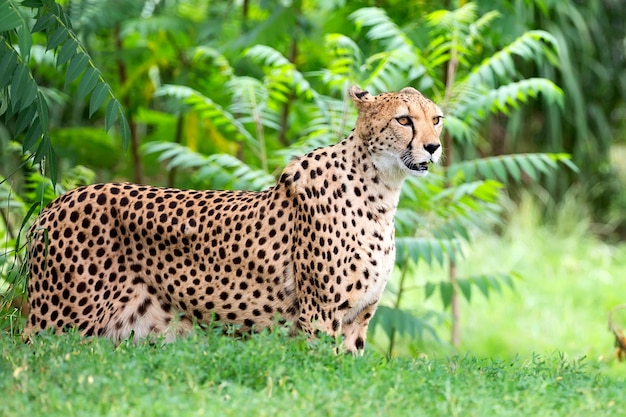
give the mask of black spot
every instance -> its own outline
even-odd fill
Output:
[[[355,342],[355,345],[358,350],[362,350],[364,347],[364,340],[360,337],[358,337]]]
[[[105,205],[107,200],[105,194],[100,194],[97,198],[96,202],[100,205]]]

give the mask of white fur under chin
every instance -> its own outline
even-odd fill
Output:
[[[384,183],[393,188],[399,188],[404,180],[408,176],[419,177],[423,177],[427,175],[429,171],[418,171],[409,169],[396,154],[388,153],[378,153],[371,158]]]

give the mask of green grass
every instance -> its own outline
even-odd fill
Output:
[[[200,333],[166,346],[121,344],[117,349],[108,341],[100,339],[82,340],[75,335],[41,336],[31,345],[25,345],[5,335],[0,336],[0,393],[0,415],[5,416],[244,416],[506,416],[614,416],[624,397],[624,380],[603,376],[595,364],[565,360],[557,355],[546,358],[535,356],[507,361],[475,358],[470,356],[433,359],[395,359],[388,361],[371,349],[362,357],[334,355],[332,341],[320,341],[309,344],[302,338],[287,338],[279,333],[263,333],[242,341],[210,332]]]
[[[409,342],[397,350],[414,356],[387,360],[374,348],[385,343],[372,337],[364,357],[336,356],[332,340],[308,342],[302,338],[287,338],[282,332],[257,334],[244,341],[223,336],[217,331],[199,332],[167,346],[121,344],[118,348],[102,339],[81,339],[73,334],[58,336],[42,335],[31,345],[22,344],[9,335],[0,333],[0,416],[223,416],[592,416],[621,416],[626,395],[626,364],[614,360],[612,335],[607,329],[607,312],[615,305],[626,303],[626,246],[605,244],[594,236],[588,217],[572,200],[562,202],[557,219],[549,225],[542,224],[539,206],[527,200],[511,212],[503,235],[478,235],[459,267],[459,275],[514,270],[524,275],[514,291],[507,289],[486,299],[475,290],[470,303],[462,302],[462,346],[455,350],[444,344]],[[420,290],[407,294],[407,304],[441,309],[440,302],[434,297],[424,303]],[[445,278],[445,271],[420,268],[415,284]],[[438,329],[445,339],[448,330],[445,324]],[[626,327],[625,314],[620,323]]]

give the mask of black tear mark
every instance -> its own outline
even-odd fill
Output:
[[[369,92],[365,90],[355,94],[357,98],[361,99],[362,98],[366,95],[370,93]]]

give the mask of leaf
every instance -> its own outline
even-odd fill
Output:
[[[67,69],[65,82],[66,86],[76,79],[85,69],[89,61],[89,57],[85,54],[79,53],[72,58]]]
[[[91,118],[96,111],[101,107],[107,97],[109,97],[109,89],[106,83],[100,82],[95,88],[91,95],[89,107],[89,117]]]
[[[37,164],[43,160],[48,154],[51,146],[50,142],[48,137],[48,140],[41,140],[37,149],[34,153],[33,158],[33,163]]]
[[[427,282],[425,285],[425,294],[424,299],[426,300],[430,298],[433,294],[436,288],[436,285],[432,282]]]
[[[116,122],[120,112],[120,105],[118,99],[113,98],[109,102],[106,109],[105,116],[105,130],[107,133]]]
[[[0,32],[7,32],[18,27],[19,25],[23,24],[21,17],[17,11],[13,8],[11,3],[7,1],[2,1],[0,4]]]
[[[55,49],[68,38],[69,34],[68,29],[63,26],[58,26],[55,30],[48,38],[46,49],[47,50]]]
[[[89,67],[81,79],[77,91],[77,95],[78,99],[82,101],[95,87],[99,80],[100,74],[98,70],[93,67]]]
[[[537,172],[533,165],[529,162],[528,158],[522,157],[524,155],[518,155],[520,156],[517,160],[518,163],[523,173],[531,178],[535,181],[537,180]]]
[[[11,82],[14,77],[15,69],[18,63],[18,58],[17,54],[13,49],[9,48],[5,53],[0,62],[0,89],[2,89],[11,83]]]
[[[37,110],[38,118],[40,122],[43,127],[43,131],[44,133],[48,131],[49,117],[48,106],[44,96],[41,91],[37,91],[37,95],[36,106]]]
[[[444,309],[449,308],[447,307],[451,304],[453,293],[454,293],[454,289],[453,285],[449,282],[445,281],[441,282],[440,283],[440,291],[441,299],[443,303]]]
[[[465,298],[468,302],[471,301],[471,282],[467,279],[457,279],[456,283],[461,292]]]
[[[69,38],[63,45],[57,56],[56,61],[56,66],[59,67],[69,61],[73,57],[77,54],[78,43],[73,38]]]
[[[43,132],[42,126],[37,116],[32,122],[24,138],[23,145],[23,152],[25,153],[31,150],[38,140],[40,139]]]
[[[495,179],[495,176],[491,168],[491,164],[485,159],[482,159],[478,160],[476,165],[478,171],[484,178]]]
[[[24,62],[29,62],[30,55],[32,44],[32,37],[31,33],[28,28],[29,25],[23,24],[17,28],[16,33],[17,31],[19,50]]]
[[[483,295],[487,298],[489,297],[489,282],[482,276],[471,277],[472,282],[477,286]]]
[[[29,76],[30,72],[27,66],[22,63],[19,63],[13,76],[11,84],[11,95],[14,99],[11,103],[14,113],[16,113],[20,108],[22,101],[22,97],[21,93],[25,90],[26,86]]]
[[[488,160],[487,161],[487,162],[489,166],[495,175],[495,178],[503,183],[507,183],[507,173],[505,167],[501,162],[501,160],[499,161],[492,159]],[[488,179],[492,179],[494,178],[485,177]]]
[[[520,170],[518,166],[515,162],[515,159],[506,157],[505,156],[502,160],[507,169],[508,172],[513,178],[516,182],[520,182],[521,180],[521,174]]]
[[[47,154],[48,169],[48,173],[53,186],[57,184],[58,178],[58,171],[59,173],[58,164],[58,158],[52,146],[49,146]],[[44,142],[45,141],[49,143],[49,138],[44,138]]]
[[[569,155],[568,155],[565,157],[558,160],[565,165],[571,170],[576,173],[580,173],[580,170],[577,165],[572,162]]]
[[[31,31],[35,33],[46,30],[55,22],[54,14],[50,13],[45,13],[40,16],[35,23]],[[24,4],[26,2],[22,2],[22,6],[29,7]]]
[[[38,87],[35,81],[31,78],[29,73],[25,81],[21,94],[20,106],[19,111],[22,111],[33,103],[38,92]]]
[[[16,134],[19,134],[25,130],[33,121],[34,116],[37,111],[37,106],[31,106],[24,111],[18,113],[16,121]]]
[[[421,316],[417,316],[414,312],[407,310],[380,305],[370,323],[370,328],[373,329],[380,327],[387,336],[396,333],[411,338],[423,338],[425,333],[428,333],[435,341],[439,342],[439,338],[433,326],[427,320],[437,316],[436,314],[429,312]]]
[[[122,140],[123,149],[127,150],[129,146],[131,137],[130,127],[128,123],[127,119],[123,111],[122,106],[118,104],[118,109],[120,121],[121,134]]]

